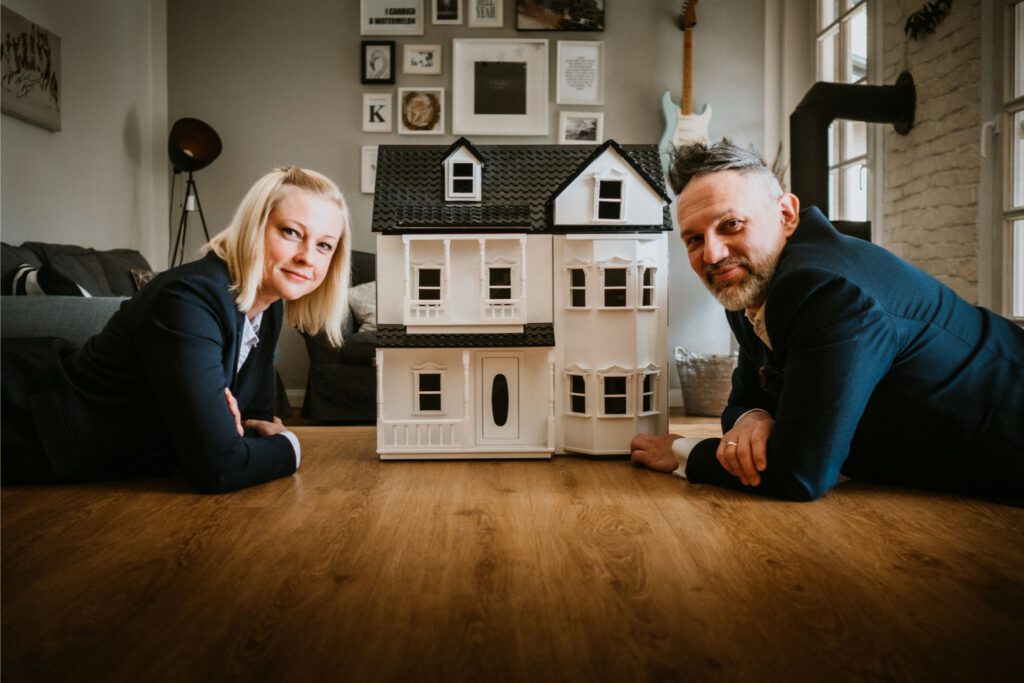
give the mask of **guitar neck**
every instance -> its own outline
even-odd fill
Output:
[[[692,97],[692,29],[686,28],[684,32],[683,59],[683,75],[681,105],[681,113],[685,115],[691,115],[693,112]]]

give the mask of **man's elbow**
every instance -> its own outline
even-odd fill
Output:
[[[824,477],[808,477],[795,472],[785,472],[772,477],[765,477],[763,485],[770,486],[765,492],[782,499],[794,502],[814,502],[823,496],[832,488],[832,484],[826,481]]]

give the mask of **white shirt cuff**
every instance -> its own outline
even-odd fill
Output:
[[[296,435],[290,431],[286,430],[279,433],[281,434],[288,438],[288,439],[292,445],[295,456],[295,463],[296,469],[298,469],[301,461],[301,449],[299,441]]]
[[[694,447],[705,439],[700,437],[682,437],[672,442],[672,447],[673,453],[680,466],[672,472],[673,475],[687,480],[685,471],[687,462],[690,454]]]
[[[738,417],[733,424],[734,429],[738,423],[748,415],[755,412],[761,412],[771,416],[771,415],[767,410],[759,408],[755,408],[745,412]]]

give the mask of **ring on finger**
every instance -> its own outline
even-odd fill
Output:
[[[732,446],[738,446],[738,443],[734,441],[727,441],[726,445],[727,447]]]

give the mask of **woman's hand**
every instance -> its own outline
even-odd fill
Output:
[[[716,453],[716,457],[724,469],[734,476],[738,477],[744,485],[757,486],[761,481],[760,473],[766,469],[766,445],[774,425],[774,420],[766,411],[756,410],[746,414],[727,432],[723,436]]]
[[[244,430],[242,424],[241,414],[236,400],[230,391],[226,386],[225,391],[226,400],[229,410],[233,416],[237,433],[241,438],[244,434]]]
[[[273,417],[273,422],[253,419],[245,420],[244,426],[257,432],[260,436],[267,437],[286,431],[286,427],[278,417]]]

